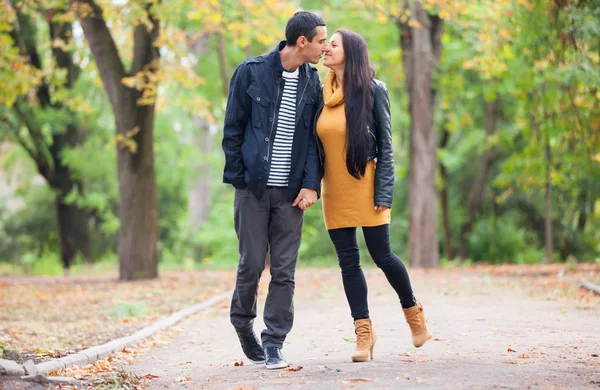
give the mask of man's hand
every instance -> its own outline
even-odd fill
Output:
[[[302,211],[304,211],[315,203],[317,199],[317,193],[314,189],[304,188],[300,190],[298,195],[294,201],[292,205],[294,207],[298,206]]]
[[[377,211],[384,211],[390,209],[389,207],[381,205],[375,205],[374,210]]]

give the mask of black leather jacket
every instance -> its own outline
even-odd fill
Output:
[[[370,135],[369,154],[368,160],[372,160],[376,159],[375,184],[375,205],[381,205],[391,208],[393,198],[394,180],[395,176],[392,143],[390,106],[387,87],[385,83],[379,80],[373,80],[374,95],[373,114],[373,121],[368,130]],[[323,146],[316,132],[316,124],[324,106],[322,94],[321,92],[313,127],[314,136],[317,141],[321,171],[321,178],[324,171],[324,164],[325,158]]]

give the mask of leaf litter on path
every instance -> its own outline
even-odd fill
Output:
[[[116,276],[33,277],[0,279],[0,340],[6,347],[19,351],[24,360],[31,359],[36,363],[63,356],[131,334],[167,315],[229,290],[234,276],[234,271],[207,271],[203,272],[164,272],[158,279],[123,283],[117,280]]]

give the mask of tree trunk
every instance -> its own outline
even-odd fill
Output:
[[[442,183],[439,191],[440,193],[440,201],[442,209],[442,216],[444,235],[446,256],[447,260],[453,260],[454,256],[452,242],[452,237],[449,218],[448,191],[448,180],[447,169],[443,163],[439,162],[440,175]],[[440,149],[444,149],[446,147],[450,137],[450,133],[445,129],[443,129],[442,139],[440,143]]]
[[[117,119],[117,123],[127,122],[130,114],[134,119],[139,131],[134,138],[137,144],[137,150],[134,154],[126,147],[118,148],[117,159],[119,185],[119,208],[120,222],[118,252],[120,263],[120,280],[129,280],[153,278],[158,277],[158,212],[154,166],[153,145],[154,106],[139,106],[136,115],[135,111],[128,114],[122,112]],[[118,126],[120,133],[128,128]]]
[[[408,196],[409,220],[409,256],[411,267],[437,267],[439,263],[436,206],[437,201],[435,184],[437,163],[436,137],[433,121],[435,94],[432,83],[432,74],[439,62],[441,49],[441,36],[443,20],[436,15],[430,15],[424,10],[421,1],[415,0],[410,4],[410,17],[419,26],[411,26],[407,23],[398,22],[402,32],[401,43],[403,51],[403,60],[409,97],[409,110],[411,115],[409,183]]]
[[[120,222],[118,252],[120,264],[120,280],[127,280],[158,277],[158,214],[153,149],[154,100],[139,102],[142,92],[124,85],[121,80],[127,76],[142,73],[147,75],[146,80],[151,83],[151,76],[157,72],[159,53],[154,44],[159,34],[159,21],[150,11],[152,2],[146,2],[146,8],[152,29],[142,24],[136,26],[133,37],[134,41],[133,58],[130,72],[126,73],[113,38],[102,15],[102,9],[92,0],[70,0],[74,6],[114,112],[117,134],[124,139],[131,139],[136,145],[135,150],[117,142],[117,158],[119,189],[119,206]],[[77,7],[84,4],[88,7]]]
[[[55,203],[56,207],[61,249],[61,261],[65,270],[68,271],[77,252],[80,252],[88,264],[91,264],[92,260],[88,223],[88,215],[86,211],[71,204],[65,204],[63,195],[57,195]]]
[[[197,130],[192,133],[192,142],[200,157],[191,171],[192,179],[191,177],[192,185],[188,198],[188,206],[189,224],[193,230],[198,229],[202,223],[208,219],[212,203],[211,184],[211,168],[207,157],[213,149],[211,127],[210,123],[205,117],[194,117],[194,122],[197,126]],[[211,36],[203,34],[191,42],[189,50],[196,58],[206,56],[209,49],[208,42]],[[225,79],[227,75],[224,35],[219,32],[217,39],[217,48],[220,65],[221,76],[225,82],[229,83]],[[224,84],[224,89],[225,97],[227,96],[228,84]]]
[[[462,225],[460,236],[460,244],[459,255],[462,262],[468,257],[468,239],[482,206],[485,192],[485,187],[489,170],[495,161],[499,156],[499,152],[493,148],[485,151],[482,155],[479,164],[478,170],[469,195],[467,221]],[[486,117],[486,138],[491,136],[496,132],[499,107],[499,102],[497,98],[490,102],[486,103],[485,109]]]
[[[227,66],[226,47],[224,32],[221,31],[217,33],[217,47],[219,62],[220,73],[222,78],[223,90],[224,96],[227,97],[229,89],[230,77]]]
[[[72,190],[76,189],[79,193],[83,193],[83,183],[77,179],[70,168],[62,160],[62,153],[65,149],[77,146],[83,142],[82,132],[70,123],[64,133],[54,134],[52,144],[49,149],[52,159],[54,168],[52,177],[49,181],[50,186],[56,191],[57,218],[60,236],[61,248],[61,258],[64,268],[68,270],[75,255],[80,252],[87,264],[92,264],[92,258],[88,217],[88,211],[73,204],[65,204],[65,199]]]
[[[210,124],[205,118],[195,117],[194,122],[198,125],[198,130],[192,135],[194,145],[200,156],[200,161],[196,164],[192,170],[192,186],[189,193],[188,202],[188,209],[190,225],[194,231],[198,229],[204,221],[208,219],[212,202],[210,179],[211,175],[211,168],[207,158],[212,149],[212,135],[210,131]]]
[[[26,103],[18,103],[14,108],[17,115],[29,130],[35,148],[31,149],[23,145],[36,164],[38,171],[56,193],[57,224],[60,238],[61,258],[65,270],[69,269],[78,251],[89,264],[92,260],[89,232],[88,215],[87,211],[75,205],[66,204],[64,200],[74,187],[83,193],[83,183],[75,178],[73,172],[62,160],[62,151],[80,145],[85,141],[84,133],[73,123],[68,123],[65,129],[53,129],[52,142],[48,147],[44,140],[40,129],[36,128],[35,113]],[[34,21],[20,10],[20,5],[11,4],[16,12],[18,24],[13,31],[13,37],[23,55],[27,56],[33,65],[42,70],[43,65],[38,51],[37,32]],[[52,47],[52,54],[58,67],[66,72],[65,88],[72,89],[81,71],[73,61],[71,53],[60,48]],[[67,43],[72,40],[72,23],[56,23],[52,18],[57,10],[50,10],[47,16],[50,42],[59,39]],[[37,96],[40,106],[46,110],[59,110],[64,109],[61,104],[52,101],[49,86],[43,82],[37,89]]]
[[[545,197],[545,219],[544,223],[545,227],[545,258],[547,265],[553,262],[553,244],[552,221],[552,204],[551,200],[552,194],[551,180],[552,160],[552,156],[549,135],[547,135],[545,145],[546,176]]]

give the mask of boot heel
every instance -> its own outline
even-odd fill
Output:
[[[372,361],[373,359],[373,354],[374,346],[375,345],[371,346],[370,351],[370,357]]]

